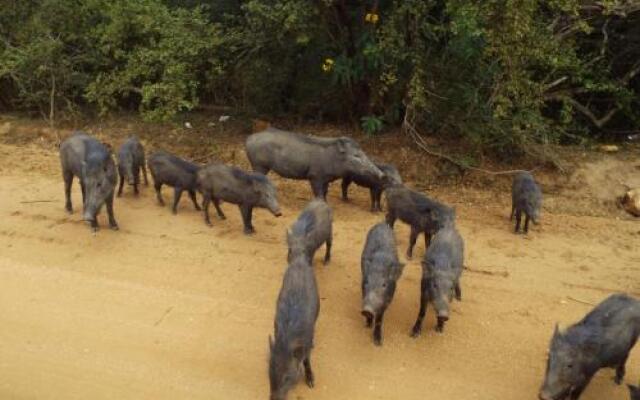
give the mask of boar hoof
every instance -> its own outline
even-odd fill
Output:
[[[119,230],[119,226],[116,224],[111,224],[110,226],[110,230],[111,229],[115,231],[118,231]]]
[[[255,234],[255,229],[252,227],[248,227],[250,228],[244,228],[244,231],[243,231],[245,235],[251,235]]]
[[[416,338],[420,336],[421,334],[421,327],[415,326],[413,328],[410,336],[414,338]]]
[[[373,338],[374,345],[378,346],[382,346],[382,338],[383,337],[374,335],[374,340]]]
[[[309,388],[313,388],[315,384],[314,382],[314,378],[313,373],[309,372],[306,375],[305,379],[306,383]]]

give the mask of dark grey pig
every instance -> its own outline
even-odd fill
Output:
[[[436,233],[439,229],[445,226],[453,225],[455,221],[455,211],[451,208],[432,199],[419,192],[409,189],[401,185],[389,186],[385,191],[385,195],[387,200],[387,208],[386,221],[392,228],[397,218],[411,226],[409,245],[406,253],[408,258],[412,258],[412,252],[419,234],[424,232],[425,238],[425,248],[428,248],[431,236]]]
[[[211,225],[209,214],[209,204],[213,202],[219,217],[223,219],[226,218],[220,207],[220,201],[225,201],[239,206],[243,221],[245,234],[253,234],[255,230],[252,225],[252,212],[254,207],[266,208],[277,217],[282,215],[277,199],[275,188],[268,178],[262,174],[256,173],[248,173],[238,168],[218,163],[212,163],[201,169],[197,174],[198,188],[203,193],[204,220],[207,225]]]
[[[362,284],[362,314],[366,319],[366,326],[371,327],[375,319],[373,338],[375,345],[382,345],[382,324],[384,313],[394,297],[397,281],[401,276],[404,265],[398,259],[395,239],[393,231],[387,223],[381,222],[372,227],[367,236],[365,246],[361,258]]]
[[[306,384],[310,387],[314,387],[314,377],[311,366],[310,355],[313,347],[315,323],[319,312],[319,300],[315,276],[306,256],[302,254],[291,261],[285,273],[281,290],[278,298],[274,326],[274,333],[275,339],[269,339],[270,349],[269,369],[270,389],[270,400],[285,400],[288,392],[299,380],[300,364],[304,367]]]
[[[116,168],[110,150],[103,144],[94,138],[82,132],[75,132],[73,135],[63,141],[60,146],[60,155],[65,191],[66,202],[65,207],[68,212],[72,213],[71,192],[71,187],[74,176],[78,177],[81,187],[83,202],[83,219],[89,222],[95,232],[98,228],[97,217],[103,204],[106,204],[109,224],[112,229],[117,230],[118,226],[114,216],[113,206],[114,192],[116,181]]]
[[[146,167],[145,155],[143,147],[136,136],[132,136],[121,145],[118,151],[118,172],[120,177],[118,193],[118,197],[122,195],[123,186],[126,179],[128,184],[133,186],[134,194],[138,194],[138,187],[140,180],[140,171],[142,169],[145,185],[148,185],[148,181]]]
[[[266,174],[271,170],[286,178],[305,180],[310,182],[314,196],[326,199],[329,183],[337,179],[351,175],[368,176],[381,179],[384,175],[367,156],[356,142],[348,137],[330,138],[323,138],[269,128],[267,130],[253,134],[246,139],[246,151],[254,171]]]
[[[439,230],[434,236],[433,240],[426,253],[422,263],[422,269],[420,310],[412,331],[412,336],[416,337],[420,335],[426,310],[427,303],[431,303],[436,311],[437,319],[436,331],[442,332],[446,321],[448,321],[450,315],[449,305],[454,295],[459,302],[461,298],[460,277],[463,269],[464,251],[464,241],[453,225]]]
[[[348,201],[348,187],[353,182],[360,186],[365,187],[370,189],[371,205],[371,211],[382,211],[381,204],[381,196],[386,186],[395,185],[399,185],[403,183],[402,179],[397,169],[393,165],[375,162],[375,165],[384,173],[384,177],[381,180],[374,176],[360,175],[353,174],[342,179],[342,198],[344,201]]]
[[[324,260],[325,266],[329,263],[331,255],[332,239],[332,220],[333,214],[331,209],[325,201],[318,199],[314,199],[308,204],[300,215],[287,234],[288,252],[288,261],[302,253],[308,258],[310,264],[312,264],[314,256],[319,247],[325,244],[326,250]]]
[[[523,212],[525,216],[524,233],[527,233],[530,220],[537,224],[539,220],[541,204],[542,204],[542,194],[539,187],[530,173],[526,172],[522,172],[515,175],[512,187],[512,204],[511,221],[515,214],[516,220],[515,231],[517,234],[520,230],[522,215]]]
[[[628,386],[630,393],[630,400],[640,400],[640,388],[639,386],[635,386],[629,385]]]
[[[613,294],[598,305],[580,321],[562,332],[556,327],[550,345],[545,378],[538,397],[542,400],[578,399],[594,375],[599,369],[607,367],[616,369],[615,382],[620,384],[624,378],[626,360],[640,333],[640,301],[623,294]]]
[[[200,168],[199,166],[167,152],[163,151],[159,151],[152,154],[149,158],[148,163],[151,175],[154,181],[154,186],[159,204],[163,206],[165,205],[161,192],[162,185],[167,185],[174,188],[174,200],[172,208],[172,213],[177,214],[177,207],[183,191],[187,190],[196,210],[200,211],[201,209],[196,200],[196,183],[197,173]]]

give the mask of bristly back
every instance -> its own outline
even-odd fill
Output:
[[[304,210],[293,225],[291,229],[291,234],[294,236],[305,236],[312,232],[315,227],[316,223],[316,217],[314,213],[309,210]]]
[[[201,167],[193,162],[188,161],[173,154],[160,149],[151,155],[150,159],[157,158],[167,158],[171,162],[178,165],[181,168],[191,173],[197,173]]]
[[[279,133],[289,134],[298,138],[303,142],[314,145],[329,146],[334,145],[337,141],[342,141],[346,142],[355,147],[359,148],[358,143],[354,140],[350,138],[345,136],[337,137],[323,137],[305,134],[294,132],[285,131],[273,128],[267,130],[269,131]]]
[[[265,175],[258,173],[251,173],[244,171],[239,168],[231,166],[231,170],[232,176],[237,179],[249,183],[256,182],[265,183],[269,183],[268,179]]]

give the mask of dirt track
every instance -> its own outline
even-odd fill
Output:
[[[310,195],[306,185],[276,179],[285,216],[277,220],[265,211],[255,213],[256,236],[243,236],[238,211],[228,204],[222,206],[229,218],[208,229],[185,196],[176,217],[155,203],[151,188],[143,188],[141,197],[135,199],[129,190],[116,203],[116,216],[122,231],[101,230],[95,237],[80,219],[79,187],[74,185],[74,215],[63,213],[63,190],[56,153],[33,145],[19,147],[0,145],[0,377],[0,399],[267,399],[267,337],[272,331],[275,303],[285,265],[284,233]],[[375,347],[359,313],[360,255],[368,228],[383,217],[368,212],[368,192],[352,188],[352,203],[346,204],[338,200],[338,185],[333,184],[329,201],[335,208],[333,263],[325,269],[317,256],[315,265],[322,302],[313,357],[317,387],[311,390],[300,384],[291,394],[290,399],[462,399],[509,400],[534,399],[542,379],[548,341],[556,320],[564,326],[582,317],[594,304],[616,290],[640,296],[640,228],[637,222],[544,213],[543,222],[527,237],[512,235],[507,194],[496,200],[494,193],[459,189],[455,194],[432,193],[436,197],[456,205],[460,230],[466,240],[468,269],[462,277],[463,302],[454,304],[452,317],[443,335],[435,334],[433,314],[428,315],[423,336],[414,341],[408,334],[417,313],[422,240],[402,277],[395,299],[386,316],[383,348]],[[626,388],[612,384],[613,370],[600,371],[583,396],[584,400],[628,399]],[[628,364],[627,383],[640,381],[640,348],[635,348]],[[408,229],[400,224],[396,229],[401,255],[407,245]]]

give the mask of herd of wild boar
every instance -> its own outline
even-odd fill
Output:
[[[387,210],[385,220],[375,225],[368,231],[361,259],[362,315],[368,328],[373,328],[374,345],[383,345],[382,324],[385,311],[391,302],[404,266],[399,260],[393,226],[398,219],[410,226],[410,236],[406,256],[410,259],[419,234],[423,232],[427,251],[423,257],[419,312],[411,333],[412,338],[420,335],[428,303],[433,306],[437,319],[436,331],[442,332],[450,317],[449,302],[462,299],[461,278],[464,267],[464,241],[457,229],[454,209],[404,185],[395,166],[372,161],[354,140],[346,137],[322,138],[270,128],[248,136],[245,149],[254,172],[216,162],[201,166],[164,151],[153,152],[145,161],[145,152],[137,138],[131,137],[118,149],[116,166],[109,147],[85,133],[76,132],[59,145],[66,200],[65,209],[72,213],[71,188],[74,175],[79,180],[83,198],[83,219],[89,222],[94,231],[98,229],[97,216],[102,206],[106,206],[110,228],[119,229],[114,214],[115,189],[119,175],[118,197],[122,194],[125,180],[138,194],[141,172],[147,185],[147,165],[151,174],[158,202],[164,205],[161,189],[166,184],[174,189],[172,210],[175,215],[183,191],[187,192],[197,210],[202,210],[205,224],[210,225],[209,206],[212,202],[219,218],[225,219],[220,203],[225,202],[238,205],[242,217],[244,234],[253,234],[252,211],[255,207],[265,208],[277,217],[281,215],[275,187],[266,175],[270,170],[285,178],[309,181],[314,197],[287,231],[288,264],[277,301],[273,336],[269,336],[270,353],[268,373],[272,400],[285,399],[289,390],[297,383],[303,370],[308,387],[314,386],[311,355],[320,303],[312,262],[317,250],[325,244],[324,264],[331,260],[333,212],[326,200],[329,183],[342,178],[342,197],[346,201],[351,182],[370,189],[372,211],[381,211],[381,193],[385,193]],[[556,326],[549,348],[546,372],[538,397],[543,400],[578,399],[594,374],[601,368],[615,368],[615,383],[621,384],[624,376],[626,360],[640,333],[640,301],[623,294],[613,294],[597,306],[580,321],[562,332]],[[513,179],[511,219],[515,218],[515,232],[528,232],[529,222],[538,223],[542,200],[541,190],[529,172],[519,172]],[[631,399],[640,400],[640,389],[630,386]],[[197,200],[196,191],[202,195],[202,209]]]

